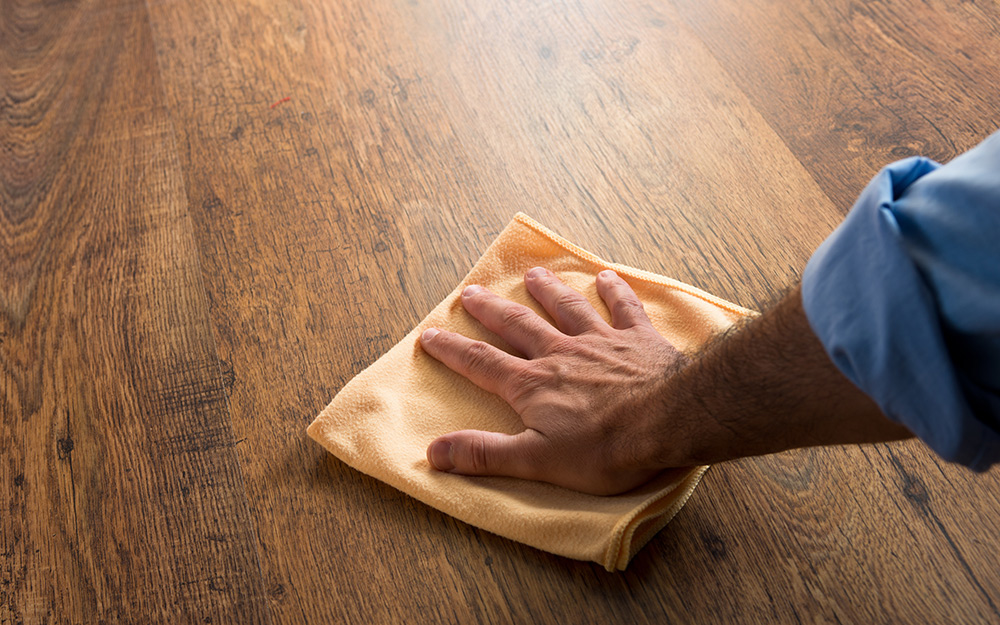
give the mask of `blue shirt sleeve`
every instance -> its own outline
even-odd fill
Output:
[[[803,303],[808,320],[836,366],[858,387],[871,397],[889,418],[906,426],[943,458],[982,471],[1000,461],[1000,133],[995,133],[980,145],[943,166],[924,158],[911,158],[889,165],[870,182],[843,223],[814,253],[805,270],[802,282]]]

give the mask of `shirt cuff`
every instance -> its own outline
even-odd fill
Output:
[[[947,348],[934,296],[906,249],[892,206],[913,182],[941,166],[925,158],[909,158],[886,167],[868,185],[843,223],[813,254],[802,276],[803,305],[810,325],[838,369],[860,389],[872,398],[887,417],[906,426],[943,458],[981,471],[990,467],[1000,452],[996,433],[976,418],[964,394]]]

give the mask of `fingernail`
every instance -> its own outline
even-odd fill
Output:
[[[476,285],[469,285],[463,290],[462,295],[464,297],[470,297],[482,291],[483,287]]]
[[[540,267],[536,267],[529,270],[526,274],[526,278],[540,278],[548,273],[547,269]]]
[[[427,328],[421,335],[421,342],[425,342],[429,341],[439,334],[440,330],[433,328]]]
[[[607,278],[612,278],[617,277],[617,273],[614,271],[609,269],[601,272],[599,273],[600,277]]]
[[[452,443],[446,440],[440,440],[431,444],[428,455],[428,458],[433,466],[440,471],[449,471],[455,468],[451,457]]]

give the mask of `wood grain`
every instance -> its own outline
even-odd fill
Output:
[[[193,242],[171,124],[160,100],[160,86],[144,5],[124,0],[68,4],[4,3],[0,55],[0,90],[6,95],[0,117],[3,166],[0,170],[0,245],[4,255],[0,331],[0,486],[9,499],[0,518],[0,623],[81,622],[266,622],[253,529],[236,457],[222,376],[210,333],[203,283]]]
[[[846,1],[789,3],[775,0],[739,4],[726,0],[673,0],[681,14],[760,112],[845,214],[862,185],[884,165],[911,155],[924,155],[944,162],[969,149],[1000,126],[1000,94],[992,86],[1000,82],[1000,5],[994,2],[906,2],[880,1],[859,3]]]
[[[902,2],[761,3],[695,2],[676,0],[680,13],[826,192],[845,213],[868,178],[888,162],[920,153],[944,162],[970,148],[1000,125],[1000,95],[993,86],[1000,80],[1000,7],[995,3],[914,3]],[[996,509],[1000,480],[995,471],[980,477],[943,463],[917,444],[879,448],[863,458],[893,497],[880,499],[886,527],[905,527],[892,543],[896,554],[900,544],[920,545],[910,556],[927,561],[927,569],[955,571],[932,580],[925,593],[906,594],[912,607],[933,612],[948,607],[960,622],[1000,621],[1000,581],[989,572],[996,529],[988,511]],[[894,606],[878,620],[889,620],[906,606]],[[913,571],[896,570],[895,577],[913,578]],[[954,596],[967,590],[970,595],[958,602]],[[963,580],[956,588],[952,577]]]
[[[224,5],[191,2],[150,7],[159,48],[173,51],[163,64],[166,93],[190,161],[188,190],[202,251],[222,357],[234,366],[233,415],[251,499],[256,499],[265,583],[282,590],[271,604],[277,619],[315,621],[346,614],[363,621],[410,621],[434,610],[446,622],[468,622],[505,614],[516,622],[581,622],[591,612],[656,623],[669,612],[662,591],[673,583],[663,570],[647,583],[607,575],[590,564],[570,563],[467,529],[332,461],[304,437],[303,428],[338,387],[401,337],[450,289],[515,211],[523,209],[592,247],[638,262],[640,249],[654,269],[725,278],[725,264],[747,270],[727,285],[733,290],[774,279],[759,272],[767,249],[779,250],[788,269],[801,265],[816,242],[796,211],[759,212],[754,232],[767,239],[749,248],[725,245],[738,217],[738,203],[756,197],[775,207],[793,191],[833,217],[833,207],[724,77],[712,59],[676,22],[660,27],[632,17],[627,7],[593,15],[569,5],[560,18],[526,4],[521,10],[552,36],[549,46],[568,57],[557,66],[521,37],[506,35],[517,25],[516,13],[473,15],[475,4],[394,5],[369,2],[301,5],[301,12],[267,5],[246,15]],[[510,79],[473,91],[483,61],[508,68],[515,53],[525,56]],[[534,91],[546,71],[572,84],[565,102]],[[214,24],[231,35],[205,51],[189,33],[200,24]],[[590,40],[600,25],[615,42],[650,37],[626,55]],[[626,73],[633,114],[610,87],[591,77]],[[678,261],[669,254],[671,230],[655,225],[658,218],[699,245],[673,244],[694,257]],[[723,180],[737,179],[744,191],[733,197],[714,188],[712,162]],[[677,195],[681,210],[650,210],[650,194]],[[274,43],[264,64],[257,51],[234,45],[253,36]],[[642,74],[645,66],[670,61],[674,69],[655,82]],[[675,127],[661,110],[660,93],[685,93],[670,105]],[[661,151],[682,162],[682,177],[668,177]],[[691,150],[690,126],[712,147],[704,152]],[[551,134],[530,116],[532,103],[551,121]],[[346,36],[312,35],[312,27],[323,25]],[[268,510],[298,509],[295,518],[273,517]],[[628,126],[600,113],[604,101]],[[317,464],[315,475],[303,476],[296,465]],[[415,24],[412,39],[390,36]],[[650,163],[646,172],[632,172],[632,162]],[[544,598],[550,592],[565,599],[553,606]],[[787,224],[785,231],[762,226],[774,221]],[[663,135],[655,141],[641,136],[653,130]],[[748,153],[769,166],[749,164]]]
[[[0,523],[0,622],[360,622],[383,623],[798,622],[997,622],[1000,581],[992,558],[999,548],[997,472],[977,476],[938,461],[919,443],[799,451],[714,467],[683,512],[621,574],[540,552],[464,525],[342,465],[305,437],[304,428],[340,387],[395,343],[451,289],[515,212],[524,211],[599,255],[680,278],[749,306],[760,306],[792,281],[871,175],[886,162],[917,151],[945,160],[981,139],[998,122],[996,6],[891,0],[855,3],[427,0],[76,1],[0,0],[0,224],[1,486],[14,495]]]

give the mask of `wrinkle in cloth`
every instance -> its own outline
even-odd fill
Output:
[[[635,289],[656,329],[679,349],[690,354],[715,334],[752,312],[670,278],[607,262],[563,239],[519,212],[455,289],[426,318],[377,361],[350,381],[308,427],[307,434],[345,463],[471,525],[542,550],[570,558],[599,563],[609,571],[624,569],[635,554],[674,517],[691,495],[707,466],[666,470],[649,483],[617,496],[589,495],[545,483],[499,477],[471,477],[435,471],[426,460],[426,446],[436,437],[456,430],[477,429],[514,434],[525,429],[518,415],[501,398],[484,391],[431,357],[418,346],[418,337],[427,327],[438,327],[491,343],[511,353],[513,349],[483,327],[463,309],[459,295],[468,284],[478,284],[503,297],[529,306],[551,323],[551,319],[524,288],[523,274],[534,266],[548,267],[564,282],[585,295],[608,322],[611,315],[596,291],[595,274],[612,268]]]

